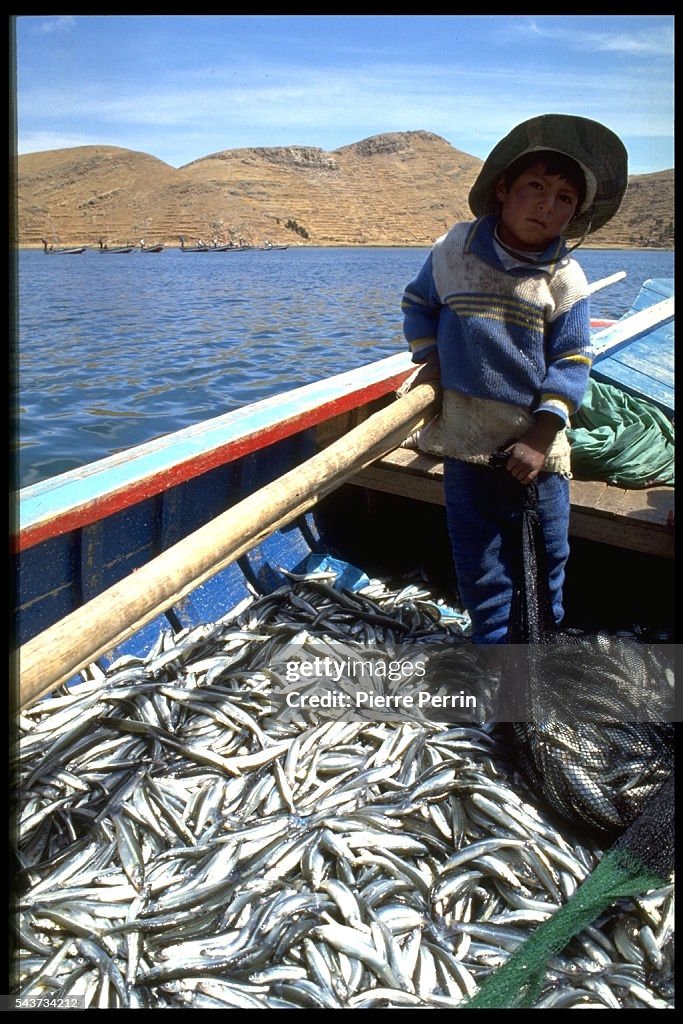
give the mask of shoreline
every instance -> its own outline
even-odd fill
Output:
[[[430,249],[436,239],[431,242],[419,243],[383,243],[361,244],[340,243],[318,244],[282,243],[291,249]],[[581,244],[581,250],[610,251],[614,250],[633,251],[670,252],[675,251],[675,246],[645,246],[621,244],[616,244],[597,245]],[[59,246],[69,248],[83,246],[94,251],[98,248],[97,244],[79,241],[60,243]],[[20,251],[43,251],[43,245],[21,245],[11,244],[9,250]],[[181,247],[175,243],[162,242],[165,249],[181,251]],[[137,246],[132,247],[137,250]]]

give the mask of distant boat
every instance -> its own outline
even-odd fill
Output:
[[[207,252],[212,250],[202,241],[193,246],[187,246],[185,243],[185,236],[181,235],[179,236],[180,242],[180,248],[182,252]]]
[[[116,246],[110,247],[100,239],[99,242],[99,253],[118,254],[129,253],[133,251],[134,246]]]
[[[88,246],[74,247],[56,247],[53,245],[48,243],[45,239],[41,239],[44,246],[44,254],[79,254],[85,251]]]
[[[164,248],[164,244],[161,243],[149,246],[145,244],[144,239],[139,242],[139,251],[146,253],[156,253],[161,252]]]
[[[232,242],[224,243],[219,243],[214,239],[211,243],[206,246],[207,251],[216,252],[240,251],[247,246],[236,245]]]
[[[267,242],[261,247],[260,246],[260,251],[280,250],[284,250],[289,248],[289,244],[275,244]]]
[[[249,244],[221,243],[214,241],[209,244],[200,239],[193,245],[187,245],[185,239],[185,235],[180,235],[180,251],[185,252],[239,252],[253,249],[258,247]]]

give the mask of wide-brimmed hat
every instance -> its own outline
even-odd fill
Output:
[[[553,150],[571,157],[582,169],[586,182],[586,197],[580,210],[564,231],[566,237],[575,237],[594,232],[608,222],[618,210],[628,184],[627,155],[625,147],[616,134],[598,122],[582,117],[559,114],[546,114],[529,119],[516,126],[491,151],[469,193],[469,206],[476,217],[499,212],[500,204],[495,194],[497,185],[506,168],[523,154],[537,150]]]

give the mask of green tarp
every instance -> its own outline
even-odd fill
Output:
[[[657,485],[674,485],[674,426],[664,413],[651,403],[632,397],[614,386],[597,382],[591,378],[582,406],[572,418],[568,434],[572,449],[572,474],[578,480],[599,480],[629,489],[637,489]]]

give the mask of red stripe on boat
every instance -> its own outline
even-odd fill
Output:
[[[217,467],[232,462],[304,430],[394,391],[412,373],[411,369],[336,398],[297,416],[283,420],[252,434],[242,437],[180,463],[165,471],[152,474],[145,479],[59,515],[54,518],[25,528],[11,538],[12,550],[20,552],[47,540],[84,527]]]

